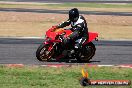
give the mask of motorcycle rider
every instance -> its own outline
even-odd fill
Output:
[[[82,46],[83,43],[88,40],[89,37],[88,32],[87,24],[85,18],[81,15],[79,15],[79,12],[77,8],[74,8],[70,10],[69,13],[69,19],[66,21],[56,26],[56,28],[61,28],[71,25],[72,28],[69,29],[74,33],[70,34],[71,35],[66,38],[64,38],[64,44],[68,44],[71,40],[76,41],[76,43],[74,47],[75,49],[76,54],[78,55],[79,51],[81,50]]]

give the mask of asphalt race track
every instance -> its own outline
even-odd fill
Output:
[[[41,62],[36,59],[35,54],[36,51],[38,47],[43,41],[43,39],[24,39],[6,38],[0,38],[0,64],[26,64],[30,65],[35,64],[37,65],[50,64],[66,63],[65,60],[55,61],[54,60],[51,62]],[[96,46],[96,53],[92,60],[88,63],[93,64],[112,64],[116,65],[123,64],[131,64],[132,62],[132,41],[105,41],[101,40],[97,42],[95,40],[94,43]],[[73,60],[70,62],[76,64],[76,60]]]
[[[56,14],[54,13],[61,14],[68,14],[68,10],[56,10],[42,9],[31,9],[17,8],[0,8],[0,11],[9,12],[27,12],[40,13],[51,13]],[[132,16],[132,12],[110,12],[106,11],[108,12],[98,11],[80,11],[81,14],[92,15],[107,15],[120,16]]]
[[[0,38],[0,64],[35,64],[37,65],[50,64],[66,63],[65,60],[55,61],[54,60],[51,62],[41,62],[36,59],[35,54],[36,51],[38,47],[43,41],[42,39],[26,39],[8,38]],[[96,53],[92,60],[88,63],[95,64],[112,64],[116,65],[123,64],[131,64],[132,62],[132,41],[114,41],[100,40],[102,41],[94,42],[94,43],[96,46]],[[13,0],[12,1],[21,2],[47,2],[49,3],[54,1],[57,2],[84,2],[109,3],[132,3],[132,1],[130,0]],[[64,10],[56,10],[38,9],[33,9],[7,8],[0,8],[0,11],[14,12],[25,12],[44,13],[52,13],[67,14],[68,11]],[[132,12],[110,12],[92,11],[82,11],[81,14],[86,14],[103,15],[107,15],[124,16],[132,16]],[[72,60],[71,63],[75,63],[76,65],[76,60]],[[3,0],[6,1],[11,1],[11,0]]]

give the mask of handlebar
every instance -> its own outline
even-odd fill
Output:
[[[61,33],[63,34],[58,34],[56,37],[56,39],[58,39],[62,41],[64,38],[64,34],[65,36],[66,32]]]
[[[62,32],[64,33],[60,34],[60,36],[64,36],[66,33],[67,32]]]

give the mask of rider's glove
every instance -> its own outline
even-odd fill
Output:
[[[54,26],[52,26],[51,31],[53,31],[59,27],[56,25]]]
[[[52,28],[57,29],[59,27],[56,25],[54,26],[52,26]]]

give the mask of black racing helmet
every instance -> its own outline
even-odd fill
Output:
[[[79,16],[79,12],[77,8],[74,8],[70,10],[69,13],[69,19],[74,22],[78,20]]]

